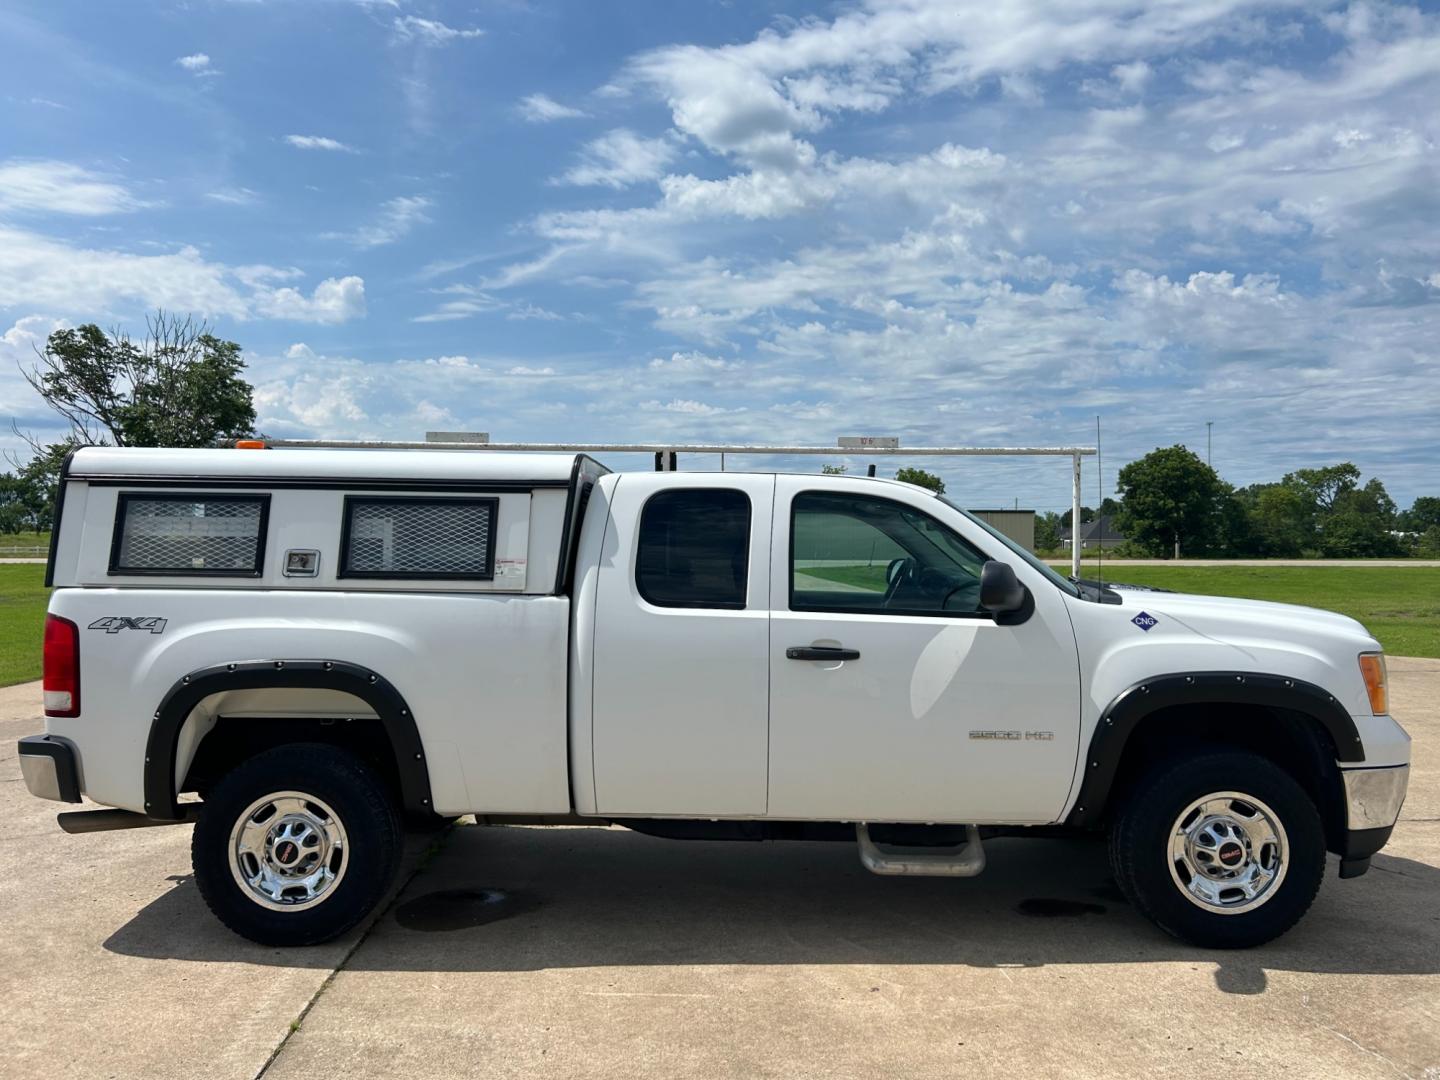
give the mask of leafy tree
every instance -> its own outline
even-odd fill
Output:
[[[23,485],[17,477],[9,474],[0,475],[0,534],[10,535],[26,530],[28,522],[28,516],[23,496]]]
[[[1348,487],[1338,492],[1332,501],[1330,511],[1323,519],[1321,546],[1326,557],[1343,558],[1390,556],[1401,554],[1401,546],[1394,532],[1396,508],[1379,478],[1373,478],[1362,487]]]
[[[1433,527],[1440,526],[1440,497],[1422,496],[1415,499],[1410,509],[1397,516],[1397,528],[1405,531],[1423,534]]]
[[[1080,520],[1082,524],[1088,524],[1096,520],[1100,516],[1116,517],[1121,509],[1121,503],[1117,500],[1108,496],[1103,499],[1099,511],[1083,504],[1080,510]],[[1073,515],[1073,509],[1068,509],[1060,515],[1059,522],[1064,528],[1070,528]]]
[[[896,473],[896,479],[905,482],[918,485],[929,489],[939,494],[944,494],[945,488],[943,480],[938,476],[921,469],[908,467],[903,467]]]
[[[52,524],[60,470],[66,456],[80,444],[69,440],[46,447],[31,443],[34,454],[28,462],[17,465],[15,473],[0,475],[0,532],[12,533],[24,530],[38,532],[49,529]]]
[[[1256,484],[1237,493],[1237,500],[1246,511],[1255,554],[1273,557],[1296,557],[1316,548],[1318,543],[1314,505],[1299,485],[1285,483]]]
[[[843,464],[838,465],[830,464],[823,464],[822,469],[822,475],[844,475],[848,470],[848,466]]]
[[[1178,445],[1158,449],[1122,467],[1116,483],[1123,500],[1116,527],[1131,540],[1154,554],[1179,556],[1183,547],[1204,550],[1216,532],[1219,503],[1230,492],[1212,468],[1186,447]]]
[[[146,336],[137,343],[117,329],[107,334],[94,324],[52,332],[34,367],[22,372],[30,385],[71,425],[71,441],[81,444],[110,443],[120,446],[203,446],[251,433],[255,420],[250,387],[240,376],[245,366],[237,344],[214,337],[205,323],[160,312],[147,319]]]
[[[1061,523],[1061,516],[1053,512],[1044,512],[1037,515],[1035,525],[1035,548],[1039,551],[1053,551],[1061,548],[1061,540],[1059,534],[1059,530]]]
[[[1320,515],[1328,514],[1335,506],[1337,500],[1345,493],[1356,489],[1361,475],[1360,470],[1352,463],[1345,463],[1314,469],[1301,469],[1284,476],[1281,483],[1294,487],[1309,499]]]
[[[1416,551],[1417,555],[1424,558],[1440,558],[1440,523],[1428,527],[1421,536]]]

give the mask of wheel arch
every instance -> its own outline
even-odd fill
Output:
[[[1065,824],[1078,827],[1096,827],[1106,820],[1119,794],[1153,748],[1187,743],[1230,743],[1264,753],[1296,775],[1316,801],[1331,836],[1337,810],[1343,827],[1343,799],[1337,762],[1355,762],[1365,759],[1361,737],[1351,716],[1335,697],[1319,686],[1283,675],[1213,671],[1169,674],[1137,682],[1118,695],[1102,713],[1080,765],[1082,773],[1079,791]],[[1217,707],[1226,711],[1216,717]]]
[[[407,702],[394,686],[380,674],[362,666],[341,661],[317,659],[275,659],[224,663],[195,670],[172,685],[154,714],[147,740],[144,768],[144,799],[147,816],[178,821],[182,812],[178,802],[179,780],[177,769],[184,726],[199,705],[208,698],[231,691],[270,689],[339,691],[363,702],[374,714],[384,734],[384,742],[392,762],[401,802],[406,811],[419,814],[431,813],[432,805],[428,767],[418,727]]]

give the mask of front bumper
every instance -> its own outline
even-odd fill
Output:
[[[1341,858],[1340,873],[1341,878],[1357,877],[1365,873],[1369,866],[1370,858],[1388,842],[1404,802],[1408,786],[1409,765],[1381,768],[1342,769],[1346,806],[1346,826],[1339,852]]]
[[[79,775],[74,748],[67,742],[49,734],[21,738],[18,743],[18,753],[22,776],[30,793],[39,798],[74,803],[81,803]]]

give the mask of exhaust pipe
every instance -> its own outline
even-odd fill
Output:
[[[183,816],[178,820],[159,819],[121,809],[108,808],[95,810],[62,812],[57,814],[57,821],[63,831],[69,834],[81,834],[192,823],[198,818],[202,803],[186,803],[181,806]]]

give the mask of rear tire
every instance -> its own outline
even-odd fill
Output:
[[[297,744],[274,748],[249,759],[224,776],[212,789],[192,835],[192,863],[197,886],[208,907],[230,930],[262,945],[283,946],[319,944],[342,935],[370,914],[389,891],[398,869],[402,847],[401,820],[385,787],[375,772],[345,750],[317,744]]]
[[[1143,776],[1111,828],[1110,855],[1117,883],[1136,908],[1171,935],[1198,946],[1213,948],[1247,948],[1273,940],[1295,926],[1316,897],[1325,866],[1325,840],[1319,812],[1299,783],[1268,759],[1247,752],[1227,751],[1165,761]]]

